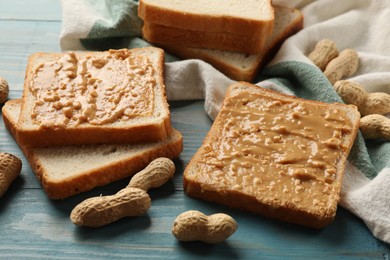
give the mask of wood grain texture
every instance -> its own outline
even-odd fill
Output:
[[[148,214],[140,217],[125,218],[117,222],[98,229],[76,227],[69,219],[69,215],[74,206],[83,200],[92,196],[112,194],[127,185],[128,179],[107,185],[65,200],[53,201],[48,199],[16,144],[6,131],[2,120],[0,120],[0,151],[11,152],[23,159],[23,167],[21,175],[12,185],[9,191],[0,201],[0,232],[2,239],[0,245],[0,258],[11,259],[49,258],[54,259],[119,259],[123,258],[180,259],[210,258],[215,259],[334,259],[389,259],[390,247],[374,238],[361,220],[340,207],[335,221],[325,229],[318,231],[272,220],[219,205],[191,199],[183,193],[182,174],[185,166],[199,147],[212,123],[203,110],[203,101],[190,101],[186,102],[171,102],[172,125],[182,132],[184,137],[184,150],[179,158],[175,160],[177,169],[174,179],[158,189],[151,190],[152,206]],[[10,99],[21,98],[27,57],[35,51],[59,51],[59,35],[61,27],[60,1],[56,0],[1,0],[0,5],[0,75],[7,79],[11,86]],[[171,227],[176,216],[189,209],[199,210],[207,214],[222,212],[229,214],[237,221],[239,227],[236,233],[223,243],[218,245],[208,245],[196,242],[183,243],[176,241],[171,233]]]

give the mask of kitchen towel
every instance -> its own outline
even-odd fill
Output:
[[[319,69],[313,65],[307,57],[319,40],[326,38],[333,40],[340,51],[349,48],[355,49],[359,56],[359,69],[349,80],[359,83],[369,92],[383,92],[390,93],[390,24],[390,1],[384,0],[274,0],[273,3],[278,5],[299,8],[304,16],[304,28],[298,33],[286,40],[273,60],[256,77],[257,85],[304,98],[329,102],[343,102]],[[62,0],[63,21],[60,41],[62,50],[103,50],[111,48],[127,48],[140,47],[150,45],[141,38],[142,21],[137,15],[138,1],[124,0]],[[342,189],[340,205],[362,219],[375,237],[390,244],[390,143],[377,140],[366,140],[359,134],[348,160]],[[206,63],[198,60],[179,60],[167,53],[166,58],[166,83],[168,100],[205,99],[205,112],[213,119],[217,114],[227,88],[233,81]]]

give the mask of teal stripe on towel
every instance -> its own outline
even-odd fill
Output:
[[[86,39],[80,39],[82,45],[89,50],[98,50],[117,49],[127,47],[130,45],[132,37],[141,37],[141,33],[143,22],[138,16],[138,5],[137,1],[122,1],[104,0],[102,1],[88,0],[87,3],[90,7],[91,13],[95,13],[98,18],[96,22],[92,27]]]

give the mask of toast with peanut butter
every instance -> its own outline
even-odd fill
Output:
[[[162,141],[131,145],[121,144],[79,145],[55,147],[47,147],[33,148],[19,144],[34,173],[39,180],[48,197],[52,199],[63,199],[124,178],[131,176],[144,168],[153,160],[159,157],[177,158],[183,149],[182,136],[177,130],[172,129],[170,135]],[[2,109],[4,124],[17,141],[17,123],[22,105],[21,100],[10,100],[5,103]]]
[[[18,141],[26,145],[36,147],[59,145],[117,143],[138,143],[164,140],[170,133],[171,128],[170,119],[170,113],[166,97],[163,73],[164,69],[164,58],[162,49],[153,47],[113,50],[102,52],[37,53],[30,56],[27,68],[23,96],[23,101],[18,126]]]
[[[315,228],[322,228],[332,222],[335,217],[346,161],[357,134],[360,116],[355,106],[338,103],[325,103],[317,101],[307,100],[285,95],[243,82],[231,85],[226,94],[223,105],[202,145],[191,160],[185,170],[183,179],[184,189],[188,196],[222,204],[280,220]]]

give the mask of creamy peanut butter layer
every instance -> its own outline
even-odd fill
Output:
[[[344,142],[346,136],[351,135],[353,128],[351,121],[344,110],[296,99],[280,99],[270,96],[245,91],[232,95],[225,103],[213,127],[216,129],[199,151],[196,172],[188,172],[186,178],[192,182],[199,183],[203,189],[212,190],[222,193],[232,191],[256,197],[261,204],[268,204],[307,209],[311,212],[322,212],[338,199],[340,187],[340,179],[336,175],[340,159],[345,153],[349,152],[348,143]]]
[[[156,82],[153,65],[146,56],[133,54],[128,49],[105,51],[96,56],[80,55],[73,52],[67,53],[55,60],[41,64],[35,69],[33,77],[29,85],[31,93],[35,96],[36,101],[31,115],[35,123],[45,126],[73,126],[85,123],[96,125],[125,121],[138,117],[150,116],[153,112],[154,88]]]

